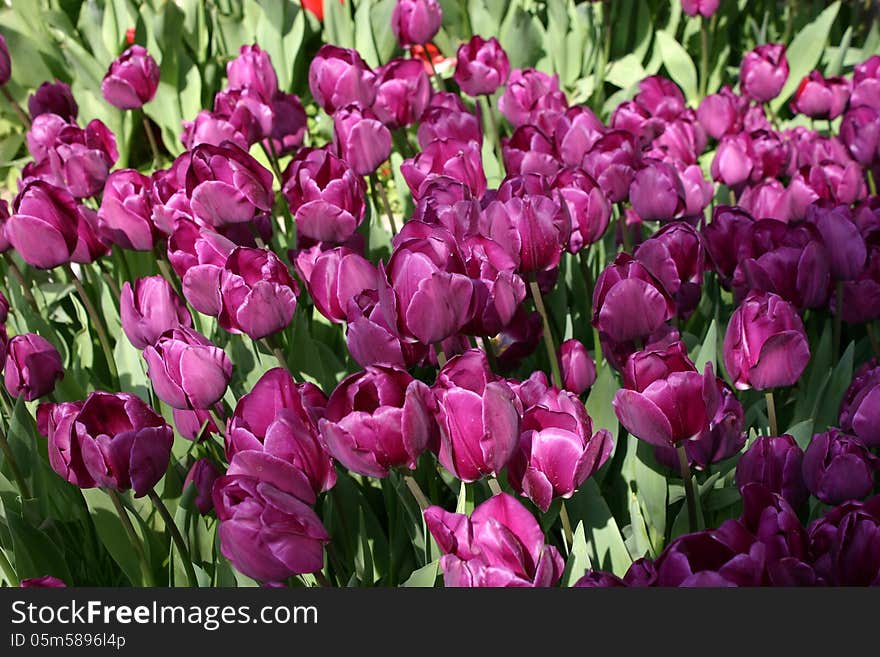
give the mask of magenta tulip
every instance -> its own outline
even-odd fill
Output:
[[[160,78],[160,71],[156,62],[143,46],[133,45],[112,62],[101,84],[101,92],[107,102],[120,109],[138,109],[153,99],[157,90]]]
[[[127,280],[123,285],[120,298],[120,312],[122,328],[132,345],[141,350],[155,343],[164,332],[181,326],[192,327],[192,318],[184,303],[178,296],[168,281],[161,276],[152,276],[136,280],[133,287]]]

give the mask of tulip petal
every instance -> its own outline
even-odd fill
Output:
[[[665,447],[673,444],[672,426],[666,416],[656,404],[642,394],[634,391],[622,389],[618,390],[613,401],[613,406],[616,414],[621,423],[630,433],[643,440],[659,447]]]

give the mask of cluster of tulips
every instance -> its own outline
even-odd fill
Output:
[[[154,405],[128,392],[96,390],[80,401],[43,402],[35,414],[54,472],[78,487],[151,496],[168,468],[175,435],[207,446],[188,474],[200,513],[217,517],[222,554],[243,574],[269,585],[309,572],[324,580],[325,547],[332,539],[314,507],[337,482],[337,467],[364,478],[403,477],[443,555],[439,563],[448,586],[553,586],[563,575],[564,559],[534,515],[571,496],[610,459],[619,437],[593,423],[583,404],[601,368],[614,368],[622,382],[612,406],[624,430],[652,446],[657,460],[683,481],[693,503],[692,473],[742,453],[735,470],[743,504],[741,517],[675,538],[656,559],[638,559],[624,576],[589,570],[580,586],[880,584],[880,497],[873,497],[880,444],[880,365],[866,362],[846,393],[838,427],[813,436],[806,450],[777,428],[772,390],[797,384],[812,357],[804,313],[861,329],[880,317],[880,200],[873,181],[880,173],[880,56],[859,63],[851,77],[825,78],[815,71],[800,83],[790,109],[821,127],[781,129],[769,106],[790,76],[783,44],[763,44],[742,58],[738,88],[726,87],[691,108],[674,82],[652,75],[603,123],[588,106],[570,106],[555,76],[530,68],[512,70],[499,41],[475,36],[459,47],[451,80],[442,80],[420,59],[395,59],[373,70],[356,51],[324,44],[308,68],[311,96],[333,123],[332,143],[315,144],[301,99],[280,90],[270,58],[257,44],[241,48],[213,105],[182,125],[183,154],[152,174],[113,168],[118,156],[115,136],[97,119],[80,128],[76,101],[65,83],[45,83],[29,102],[28,163],[9,211],[0,203],[0,245],[37,270],[62,270],[79,289],[83,270],[99,268],[113,248],[155,253],[159,274],[122,283],[117,295],[124,338],[143,353]],[[304,299],[330,323],[343,326],[351,359],[362,367],[331,391],[294,379],[288,367],[291,326]],[[50,396],[64,370],[58,350],[37,334],[6,336],[0,341],[7,394],[31,401]],[[565,252],[580,261],[592,307],[593,345],[557,338],[543,298],[555,288]],[[138,111],[156,92],[160,71],[146,49],[133,45],[111,64],[101,87],[106,101],[123,111]],[[222,331],[246,336],[279,362],[230,408],[227,391],[235,365],[225,351],[199,331],[213,317]],[[495,494],[466,516],[432,504],[410,472],[428,458],[465,484],[487,478]],[[733,300],[733,315],[721,317],[724,373],[712,363],[698,369],[680,335],[702,302],[722,309],[721,295]],[[402,47],[430,43],[443,18],[436,0],[400,0],[391,24]],[[399,170],[415,209],[398,227],[383,170],[394,147],[404,158]],[[749,443],[741,390],[767,391],[770,427]],[[391,256],[371,261],[368,235],[378,227],[393,233]],[[544,344],[546,369],[521,379],[509,375]],[[490,190],[482,158],[495,150],[507,175]],[[830,507],[807,528],[799,515],[811,494]],[[112,376],[114,353],[97,312],[91,317]],[[607,265],[596,254],[610,230],[620,250]],[[688,13],[710,15],[718,2],[688,3]],[[295,233],[295,247],[282,254],[277,237]],[[508,124],[506,138],[497,131],[496,107]],[[699,162],[709,148],[716,150],[708,172]],[[3,46],[0,59],[8,80],[9,54]],[[174,429],[156,403],[172,408]]]

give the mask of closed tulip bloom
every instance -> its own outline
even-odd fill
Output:
[[[402,340],[395,322],[387,320],[385,310],[379,302],[378,292],[374,290],[367,290],[354,299],[350,307],[346,336],[347,347],[356,363],[364,367],[372,365],[386,365],[405,369],[425,361],[428,354],[428,347],[420,342]]]
[[[158,397],[173,408],[184,409],[208,409],[223,397],[232,374],[232,364],[225,352],[199,333],[190,328],[181,326],[163,333],[155,344],[147,347],[143,354],[148,366],[147,374]]]
[[[521,277],[515,273],[517,263],[500,245],[493,241],[479,236],[467,238],[463,245],[463,249],[466,253],[466,268],[474,287],[474,314],[472,320],[462,328],[462,332],[469,335],[494,336],[509,324],[526,295],[526,286]]]
[[[551,183],[552,187],[559,190],[568,207],[568,213],[571,218],[571,234],[567,249],[573,254],[588,245],[597,242],[604,234],[611,218],[611,206],[605,194],[595,180],[582,169],[567,168],[560,170]]]
[[[597,280],[593,298],[593,325],[615,342],[625,342],[646,337],[656,332],[674,314],[674,305],[660,282],[640,263],[627,254],[620,254],[611,265],[605,268]]]
[[[615,203],[622,201],[628,197],[632,180],[635,174],[636,150],[633,138],[629,133],[621,130],[614,130],[609,132],[595,142],[593,146],[584,157],[583,164],[584,170],[596,180],[610,202]]]
[[[340,156],[357,175],[367,175],[372,173],[389,157],[391,149],[391,136],[388,128],[383,125],[372,111],[363,109],[355,104],[338,109],[334,114],[334,143]]]
[[[535,125],[546,133],[553,133],[558,118],[569,108],[564,93],[560,90],[558,75],[551,76],[532,68],[525,69],[515,69],[510,75],[503,94],[498,102],[499,110],[514,127],[526,124]]]
[[[762,583],[765,567],[765,548],[751,533],[734,520],[728,520],[718,529],[701,531],[679,537],[668,545],[654,563],[656,574],[655,586],[666,587],[717,587],[758,586]]]
[[[773,179],[767,179],[755,185],[747,187],[739,198],[739,206],[753,216],[757,218],[769,218],[787,222],[792,218],[792,194],[780,181]],[[814,193],[813,197],[809,202],[816,198]]]
[[[10,308],[10,304],[6,296],[0,290],[0,324],[5,324],[8,318]]]
[[[851,84],[849,80],[841,77],[824,78],[820,72],[815,70],[802,80],[795,93],[791,105],[792,112],[803,114],[813,119],[823,119],[832,120],[841,115],[846,108],[851,90]]]
[[[725,366],[737,389],[742,390],[753,388],[760,390],[793,385],[800,377],[810,359],[810,350],[802,322],[791,304],[772,293],[750,294],[734,312],[727,327],[723,348]]]
[[[874,358],[857,371],[842,400],[840,412],[840,426],[845,431],[853,433],[867,446],[872,447],[880,446],[880,367]]]
[[[739,459],[736,469],[736,483],[741,489],[750,484],[760,484],[785,498],[793,507],[798,508],[810,497],[803,477],[802,468],[804,453],[792,436],[785,434],[777,437],[760,436]]]
[[[439,138],[432,142],[413,158],[405,160],[401,165],[400,170],[415,200],[418,201],[423,184],[426,180],[436,175],[448,176],[464,183],[475,197],[480,197],[486,192],[486,178],[483,166],[480,146],[478,142],[470,141],[465,142],[451,138]]]
[[[76,121],[78,113],[78,106],[73,96],[69,85],[57,80],[53,82],[44,82],[28,99],[28,109],[32,120],[43,114],[55,114],[70,122]]]
[[[8,83],[11,77],[11,60],[4,35],[0,35],[0,87]]]
[[[211,460],[207,458],[200,458],[191,467],[184,482],[183,489],[184,493],[192,484],[195,489],[194,505],[203,516],[209,514],[213,509],[212,489],[215,481],[222,475]]]
[[[446,140],[446,143],[453,142],[473,142],[481,146],[483,139],[483,134],[480,119],[474,114],[468,111],[464,111],[435,106],[427,108],[420,117],[417,132],[417,137],[420,147],[423,151],[433,142],[439,140]]]
[[[864,166],[868,166],[880,156],[880,109],[866,106],[852,107],[843,117],[840,128],[840,137],[849,150],[853,158]]]
[[[308,290],[317,310],[329,320],[336,323],[346,322],[349,318],[350,305],[356,297],[366,290],[375,290],[378,285],[378,269],[361,255],[345,247],[337,247],[324,252],[316,259],[308,281]]]
[[[569,498],[587,478],[596,472],[608,459],[613,448],[613,440],[609,431],[603,429],[593,434],[591,420],[579,399],[573,393],[551,389],[533,406],[524,412],[518,448],[510,463],[508,478],[513,488],[533,501],[545,513],[555,497]]]
[[[644,265],[653,276],[662,283],[668,293],[676,302],[678,314],[686,318],[695,310],[700,300],[705,262],[702,240],[698,232],[686,222],[675,222],[666,225],[652,237],[640,244],[635,253],[635,258]]]
[[[192,121],[186,121],[182,122],[183,130],[180,136],[181,142],[186,149],[192,149],[201,144],[207,144],[218,146],[224,142],[228,141],[245,150],[249,148],[248,140],[229,119],[231,118],[206,110],[201,110]]]
[[[711,18],[717,10],[721,0],[682,0],[682,10],[689,16],[695,16],[699,15],[707,18]]]
[[[175,228],[168,242],[167,251],[169,260],[177,275],[181,277],[184,296],[196,310],[204,314],[217,316],[220,312],[222,303],[220,292],[220,273],[229,255],[236,247],[231,241],[209,229],[201,228],[192,220],[183,218],[175,222]]]
[[[49,438],[49,460],[54,470],[68,481],[82,488],[103,487],[122,492],[132,489],[137,497],[143,496],[153,488],[165,474],[169,463],[173,434],[171,427],[142,400],[132,394],[95,391],[85,401],[59,404],[42,404],[38,409],[38,429]]]
[[[846,206],[830,207],[813,204],[807,208],[807,221],[815,225],[825,243],[831,274],[838,281],[855,280],[863,270],[867,257],[867,248],[865,241],[853,220],[853,212]]]
[[[35,578],[25,578],[20,581],[19,588],[66,588],[67,585],[61,580],[53,576],[47,576]]]
[[[712,267],[718,275],[723,286],[729,289],[734,272],[741,260],[752,255],[751,227],[754,221],[750,214],[738,207],[718,205],[713,212],[712,221],[701,226],[701,233]]]
[[[697,119],[708,135],[717,140],[725,135],[736,133],[741,127],[741,114],[744,109],[745,104],[744,100],[733,92],[729,86],[724,86],[719,93],[707,95],[701,102],[697,110]]]
[[[531,173],[536,173],[551,177],[558,171],[560,167],[554,144],[542,131],[532,125],[525,125],[517,128],[509,138],[502,137],[502,145],[503,161],[505,169],[509,175]]]
[[[468,42],[461,45],[457,52],[456,67],[454,75],[454,80],[464,92],[473,97],[493,94],[500,86],[506,82],[510,71],[510,67],[507,55],[495,37],[486,40],[475,34]]]
[[[809,527],[809,551],[819,582],[832,586],[880,586],[880,496],[875,496],[866,502],[848,502],[831,510],[822,518],[816,520]]]
[[[269,54],[261,49],[256,43],[252,45],[242,45],[236,58],[228,62],[226,66],[228,89],[246,89],[254,93],[266,102],[270,102],[278,91],[278,83],[276,73]]]
[[[118,158],[118,153],[115,136],[101,121],[94,119],[83,130],[74,125],[67,125],[58,132],[46,155],[52,178],[57,184],[62,185],[76,198],[85,198],[94,196],[102,192],[112,166]]]
[[[215,94],[213,116],[225,120],[241,135],[248,146],[256,143],[270,135],[272,129],[273,115],[271,101],[267,102],[255,92],[248,89],[225,89]],[[248,150],[247,145],[243,150]]]
[[[437,176],[426,179],[411,220],[428,224],[443,226],[458,239],[462,240],[477,233],[477,224],[481,207],[478,200],[474,198],[469,189],[464,183],[447,176]]]
[[[101,92],[107,102],[120,109],[137,109],[153,99],[159,84],[160,74],[159,68],[155,61],[144,47],[137,45],[133,45],[112,62],[101,84]]]
[[[660,75],[654,75],[642,79],[639,83],[639,91],[634,98],[635,103],[648,112],[650,116],[659,118],[667,122],[671,122],[677,119],[685,111],[687,104],[683,92],[674,82]]]
[[[296,151],[302,144],[307,128],[307,117],[301,101],[297,95],[284,93],[279,91],[271,100],[272,121],[269,138],[264,142],[270,152],[274,151],[279,157]]]
[[[804,454],[803,465],[804,480],[808,489],[821,501],[827,504],[834,505],[863,498],[872,491],[874,483],[874,473],[880,466],[880,459],[871,454],[861,442],[833,428],[823,433],[814,435]]]
[[[7,392],[14,398],[23,397],[25,401],[32,401],[51,393],[54,389],[57,381],[64,377],[64,373],[60,354],[54,346],[44,338],[35,334],[27,333],[12,337],[7,344],[4,371],[4,381]]]
[[[41,269],[49,269],[70,262],[77,243],[77,234],[80,215],[75,200],[67,191],[42,181],[33,180],[23,186],[13,202],[12,214],[5,224],[5,235],[13,247],[26,263]]]
[[[377,71],[377,88],[376,97],[372,109],[382,122],[392,128],[398,128],[411,125],[418,121],[427,107],[433,91],[428,77],[420,61],[411,59],[393,59]]]
[[[324,149],[303,148],[292,158],[283,175],[283,192],[296,222],[298,234],[316,241],[342,243],[352,236],[363,219],[365,212],[365,185],[362,178],[354,173],[342,159]]]
[[[158,232],[152,221],[151,180],[135,169],[116,170],[109,175],[105,184],[98,219],[101,232],[105,238],[123,248],[141,251],[152,251]]]
[[[643,220],[670,220],[681,214],[684,209],[685,193],[679,175],[673,166],[661,161],[654,161],[636,173],[630,188],[630,199],[634,209]]]
[[[558,121],[554,130],[553,135],[557,150],[563,162],[569,167],[580,167],[586,154],[606,131],[606,127],[598,117],[588,108],[584,106],[576,106],[568,109]]]
[[[714,179],[721,182],[730,187],[741,185],[749,180],[756,166],[755,155],[752,141],[747,133],[737,133],[732,135],[724,136],[719,144],[711,164],[711,174]]]
[[[497,475],[508,463],[516,450],[520,433],[520,403],[510,387],[505,381],[490,372],[484,351],[470,350],[451,359],[440,371],[433,388],[437,401],[436,418],[440,426],[439,459],[446,469],[463,481],[470,482],[487,475]]]
[[[391,15],[391,28],[400,46],[404,48],[414,45],[424,45],[431,41],[438,31],[442,22],[442,12],[438,0],[398,0]]]
[[[536,519],[513,497],[505,493],[500,493],[476,507],[469,518],[463,514],[451,513],[437,506],[430,507],[424,511],[426,525],[443,552],[440,562],[446,587],[545,587],[554,585],[562,575],[564,561],[554,546],[545,545],[545,537]]]
[[[592,386],[596,379],[596,369],[595,364],[582,342],[574,339],[570,339],[563,342],[559,348],[559,355],[564,387],[567,391],[580,395]]]
[[[56,114],[46,113],[38,116],[33,119],[30,129],[26,132],[26,141],[28,150],[35,162],[41,163],[48,160],[48,153],[54,146],[59,135],[64,129],[72,126],[75,130],[79,129],[66,119]]]
[[[221,328],[234,333],[245,333],[255,341],[284,329],[292,320],[296,307],[299,288],[285,264],[270,250],[237,247],[228,257],[220,273],[220,290],[222,306],[218,318]]]
[[[356,51],[325,44],[319,50],[312,60],[309,69],[309,85],[313,98],[327,113],[332,114],[337,108],[356,103],[364,107],[371,107],[376,94],[375,83],[375,74]]]
[[[433,404],[433,398],[428,387],[404,371],[388,367],[372,366],[345,379],[329,397],[325,418],[320,421],[320,431],[332,455],[351,471],[361,475],[383,478],[394,468],[415,469],[419,455],[434,441],[436,429],[430,408]]]
[[[770,43],[759,46],[745,55],[740,65],[740,81],[742,93],[746,96],[759,103],[765,103],[778,96],[789,76],[789,67],[785,52],[785,45],[780,43]]]
[[[120,298],[120,315],[123,330],[133,346],[141,350],[155,343],[164,332],[181,326],[192,327],[192,318],[183,301],[179,298],[170,284],[165,278],[157,275],[136,280],[133,287],[127,280],[123,285]]]

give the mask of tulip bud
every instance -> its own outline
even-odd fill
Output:
[[[558,75],[550,76],[533,68],[525,69],[515,69],[510,75],[504,92],[498,102],[499,110],[515,128],[527,124],[535,125],[547,134],[552,134],[558,119],[569,108],[564,93],[560,90]]]
[[[313,98],[327,113],[332,114],[338,108],[354,103],[364,107],[371,107],[376,94],[375,83],[375,74],[356,51],[325,44],[318,50],[309,67],[309,86]]]
[[[785,498],[793,507],[798,508],[807,500],[809,493],[803,480],[802,467],[804,454],[792,436],[786,434],[776,437],[760,436],[741,457],[736,466],[736,485],[741,489],[750,484],[760,484]]]
[[[856,161],[864,166],[868,166],[880,157],[880,109],[867,106],[852,107],[844,116],[840,128],[840,137]]]
[[[821,501],[827,504],[834,505],[863,498],[872,491],[874,483],[874,472],[880,468],[880,460],[869,452],[864,445],[837,429],[832,428],[823,433],[814,435],[804,454],[803,465],[804,480],[808,489]]]
[[[232,374],[232,364],[224,351],[193,329],[182,326],[163,333],[154,345],[148,345],[142,354],[148,365],[147,373],[156,394],[161,400],[174,408],[183,409],[208,409],[223,397]]]
[[[486,178],[483,166],[480,146],[478,142],[471,141],[463,142],[453,138],[437,138],[414,157],[403,161],[400,170],[415,200],[419,200],[423,184],[428,179],[436,175],[449,176],[467,185],[471,193],[478,198],[486,192]]]
[[[278,83],[276,73],[269,54],[261,49],[257,44],[240,46],[238,57],[228,62],[226,66],[228,89],[246,89],[254,93],[265,102],[269,103],[278,91]]]
[[[673,166],[661,161],[653,161],[635,174],[630,189],[630,198],[634,209],[643,220],[670,220],[681,214],[684,209],[685,193],[679,175]]]
[[[682,0],[682,10],[689,16],[695,16],[699,15],[706,18],[711,18],[718,9],[720,0]]]
[[[57,80],[53,83],[46,81],[28,98],[28,108],[32,120],[43,114],[53,114],[59,116],[67,121],[74,122],[78,114],[78,106],[72,94],[70,87],[65,83]]]
[[[53,576],[47,576],[35,578],[25,578],[20,580],[19,588],[66,588],[66,584],[61,580]]]
[[[450,513],[437,506],[430,507],[424,511],[425,523],[444,554],[440,561],[446,587],[503,587],[512,586],[545,587],[554,585],[562,575],[564,561],[554,546],[546,545],[543,533],[537,521],[516,499],[505,493],[499,493],[476,507],[469,518],[462,514]]]
[[[152,251],[158,231],[152,222],[151,180],[135,169],[116,170],[108,176],[105,186],[98,216],[101,232],[107,239],[123,248],[142,251]]]
[[[851,91],[851,83],[843,77],[824,78],[819,71],[814,70],[808,76],[803,79],[796,90],[790,107],[794,113],[801,113],[813,119],[822,119],[833,120],[842,114],[846,107]]]
[[[77,227],[81,219],[75,200],[69,193],[62,189],[41,181],[34,180],[25,184],[13,202],[13,213],[5,224],[5,233],[16,252],[29,264],[37,268],[48,269],[70,262],[77,243]]]
[[[195,494],[194,503],[200,514],[205,515],[209,514],[213,509],[212,489],[215,481],[222,475],[211,460],[206,458],[200,458],[193,465],[189,471],[184,482],[183,491],[186,491],[191,483],[195,488]]]
[[[866,502],[848,502],[831,510],[823,517],[813,522],[809,527],[809,551],[820,583],[831,586],[876,586],[880,580],[880,508],[880,496],[875,496]]]
[[[32,401],[49,394],[54,390],[56,382],[65,376],[60,354],[52,344],[39,335],[27,333],[12,337],[6,346],[6,352],[4,372],[4,381],[6,389],[12,398],[23,397],[25,401]]]
[[[765,103],[776,97],[781,91],[789,75],[789,67],[785,52],[785,45],[780,43],[771,43],[759,46],[745,55],[741,63],[740,72],[741,90],[744,95],[759,103]]]
[[[372,109],[382,122],[392,128],[398,128],[411,125],[419,121],[427,106],[433,91],[430,80],[419,61],[411,59],[394,59],[378,70],[376,98]]]
[[[842,400],[840,412],[840,426],[845,431],[854,433],[866,446],[873,447],[880,446],[880,367],[874,358],[857,371]]]
[[[392,13],[391,20],[391,28],[400,46],[404,48],[414,45],[424,45],[431,41],[438,31],[442,22],[442,11],[437,0],[398,0]]]
[[[708,135],[717,140],[728,134],[736,134],[742,126],[741,115],[744,109],[745,100],[733,93],[729,86],[724,86],[719,93],[706,96],[701,102],[697,111],[697,119]]]
[[[475,34],[468,42],[461,45],[457,52],[456,67],[454,75],[454,80],[464,92],[473,97],[493,94],[500,86],[506,82],[510,71],[508,57],[495,37],[486,40]]]
[[[592,386],[596,379],[596,369],[595,364],[583,344],[579,340],[571,339],[563,342],[558,349],[564,387],[568,391],[580,396]]]
[[[391,136],[389,131],[378,119],[372,111],[363,109],[355,104],[337,109],[334,115],[334,143],[340,156],[356,174],[364,176],[372,173],[389,157],[391,149]]]
[[[349,305],[365,290],[375,290],[378,285],[378,271],[374,265],[357,253],[345,247],[337,247],[322,253],[315,261],[314,266],[308,279],[308,290],[317,310],[332,322],[339,323],[349,321]]]
[[[101,84],[101,92],[107,102],[120,109],[138,109],[154,98],[159,83],[160,75],[159,67],[143,46],[133,45],[112,62]]]
[[[652,237],[640,244],[635,253],[635,259],[643,264],[654,277],[663,284],[666,291],[676,302],[679,316],[687,317],[696,309],[701,297],[701,288],[705,263],[702,241],[698,232],[685,222],[675,222],[666,225]]]
[[[639,83],[639,92],[634,98],[635,103],[646,111],[650,116],[659,118],[667,122],[671,122],[675,120],[686,110],[687,104],[682,91],[674,82],[662,76],[654,75],[642,79]]]
[[[134,289],[127,280],[123,285],[120,300],[120,316],[123,330],[134,347],[142,350],[155,343],[164,332],[181,326],[192,327],[192,319],[185,305],[175,292],[168,281],[161,276],[152,276],[135,280]]]

